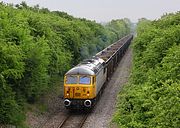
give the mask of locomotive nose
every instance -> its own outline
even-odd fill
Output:
[[[64,104],[66,107],[70,106],[71,102],[70,100],[66,99],[64,100]]]
[[[90,100],[86,100],[85,99],[84,104],[86,107],[91,107],[91,103],[92,104]]]

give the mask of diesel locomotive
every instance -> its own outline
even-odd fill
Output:
[[[96,55],[89,59],[87,59],[83,61],[79,64],[67,72],[64,77],[64,104],[66,108],[91,108],[95,105],[96,101],[100,96],[104,87],[106,81],[108,81],[117,66],[123,55],[127,49],[133,37],[132,35],[128,35],[114,43],[98,53]]]

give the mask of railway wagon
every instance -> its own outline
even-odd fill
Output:
[[[99,98],[104,86],[105,82],[109,80],[111,76],[118,64],[129,45],[133,37],[132,35],[129,35],[125,37],[114,43],[98,53],[96,55],[89,59],[87,59],[83,61],[79,64],[71,69],[65,74],[64,79],[64,104],[66,108],[75,108],[79,109],[84,108],[90,108],[94,106],[96,102],[97,99]]]
[[[133,39],[133,35],[130,35],[126,36],[109,46],[103,50],[96,54],[96,57],[102,58],[105,61],[107,70],[107,81],[108,81],[118,64],[122,58],[125,52],[130,44],[132,39]]]

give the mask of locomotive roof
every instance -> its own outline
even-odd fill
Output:
[[[75,75],[79,74],[84,75],[94,75],[101,69],[104,62],[104,60],[100,58],[96,57],[94,57],[90,59],[87,59],[83,61],[79,64],[73,68],[69,70],[66,74],[67,75]]]

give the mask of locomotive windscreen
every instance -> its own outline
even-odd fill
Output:
[[[91,82],[91,81],[90,77],[86,76],[80,76],[79,83],[82,84],[90,84]]]
[[[78,82],[78,77],[76,76],[67,76],[66,80],[66,84],[77,84]]]

